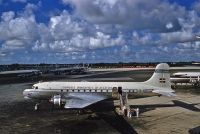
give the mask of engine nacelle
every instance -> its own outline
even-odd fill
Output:
[[[50,102],[51,102],[55,105],[61,106],[61,105],[65,103],[65,99],[63,99],[61,95],[55,95],[51,98]]]

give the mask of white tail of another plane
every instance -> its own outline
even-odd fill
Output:
[[[171,90],[170,76],[169,69],[169,65],[165,63],[161,63],[157,65],[155,69],[155,71],[151,78],[148,80],[144,82],[146,84],[157,87],[166,88],[170,88]]]

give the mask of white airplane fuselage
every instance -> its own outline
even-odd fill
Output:
[[[42,83],[34,84],[32,89],[27,89],[23,92],[24,96],[26,96],[30,98],[41,99],[48,99],[52,98],[53,95],[58,94],[63,94],[67,95],[69,93],[91,93],[95,94],[96,93],[104,95],[111,96],[114,90],[119,90],[117,89],[121,88],[123,93],[124,92],[131,94],[137,94],[152,93],[153,95],[152,91],[157,88],[156,87],[139,82],[44,82]]]
[[[200,72],[176,72],[178,73],[174,73],[173,76],[186,77],[200,77]]]
[[[173,74],[173,78],[170,78],[171,82],[176,84],[177,83],[190,83],[194,85],[199,87],[200,85],[200,72],[178,72]]]

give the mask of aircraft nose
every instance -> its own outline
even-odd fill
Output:
[[[26,99],[30,97],[28,96],[29,94],[27,90],[25,89],[23,92],[24,99],[25,97]]]
[[[27,93],[25,89],[23,92],[23,96],[27,96]]]

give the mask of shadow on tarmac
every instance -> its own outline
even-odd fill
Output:
[[[113,128],[119,132],[121,134],[137,134],[137,133],[134,129],[121,114],[120,116],[116,111],[115,113],[115,109],[114,102],[112,101],[102,101],[98,103],[89,107],[90,108],[91,108],[93,112],[97,115],[98,118],[103,120]]]
[[[142,113],[153,110],[157,108],[166,107],[178,107],[176,106],[180,107],[196,112],[200,112],[200,109],[194,106],[199,104],[200,104],[200,103],[197,103],[189,104],[185,102],[178,100],[173,100],[171,101],[175,104],[157,104],[141,105],[132,105],[129,107],[134,108],[140,108],[140,113]]]
[[[200,134],[200,126],[193,128],[188,131],[189,133],[190,134]]]
[[[137,134],[137,133],[129,123],[125,120],[123,116],[119,115],[115,112],[114,112],[115,114],[110,115],[103,113],[97,113],[98,116],[111,126],[119,132],[119,133],[124,134]]]

